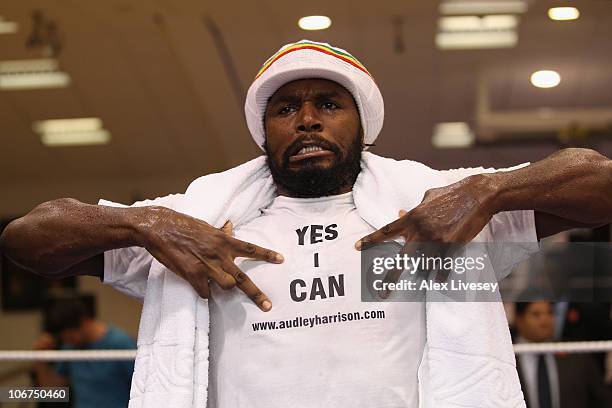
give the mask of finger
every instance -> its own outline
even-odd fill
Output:
[[[228,220],[223,226],[221,229],[223,232],[230,236],[233,236],[233,226],[232,222]]]
[[[209,283],[207,278],[199,279],[197,283],[192,283],[192,285],[198,294],[198,295],[204,299],[208,299],[210,295]]]
[[[245,273],[232,262],[228,262],[224,267],[225,271],[233,277],[237,283],[237,287],[247,295],[262,311],[267,312],[272,308],[272,304],[270,300],[254,283]]]
[[[448,271],[444,270],[445,257],[449,247],[448,244],[441,242],[427,242],[423,241],[416,235],[406,241],[403,250],[408,253],[412,253],[414,257],[421,257],[422,261],[415,273],[421,276],[421,278],[426,278],[432,275],[435,276],[435,282],[444,282],[448,276]]]
[[[231,289],[235,287],[237,282],[234,277],[222,270],[221,270],[214,267],[210,269],[208,274],[212,280],[216,282],[222,289],[227,290]]]
[[[383,279],[383,287],[388,288],[388,283],[397,283],[404,270],[403,268],[399,268],[395,264],[393,268],[388,270]],[[413,242],[407,242],[400,250],[398,254],[400,258],[404,258],[406,256],[412,257],[416,257],[418,248]],[[390,290],[387,289],[379,291],[379,296],[384,299],[388,298],[390,294]],[[412,272],[408,267],[407,272]]]
[[[362,238],[356,242],[355,247],[357,250],[361,250],[363,245],[382,242],[390,240],[401,235],[402,235],[404,221],[402,219],[398,219],[376,231]]]
[[[233,244],[234,254],[238,256],[262,260],[273,263],[281,263],[284,261],[284,257],[279,253],[256,245],[251,243],[235,239],[232,240]]]
[[[402,209],[400,209],[399,212],[399,217],[402,217],[407,214],[407,211],[406,211]]]

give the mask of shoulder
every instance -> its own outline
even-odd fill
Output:
[[[446,183],[451,184],[461,180],[472,175],[497,172],[502,171],[512,171],[529,165],[529,162],[522,163],[514,166],[503,168],[485,167],[481,166],[477,167],[464,167],[449,169],[434,169],[423,163],[411,160],[397,160],[373,154],[365,151],[362,156],[363,162],[368,169],[375,169],[380,168],[389,171],[403,171],[401,172],[411,171],[415,174],[419,174],[437,176],[443,179]]]
[[[105,347],[112,348],[134,348],[136,345],[135,341],[124,331],[114,326],[109,326],[107,334],[105,337],[103,342]]]

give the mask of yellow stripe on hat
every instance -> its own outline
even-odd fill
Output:
[[[299,42],[284,48],[280,50],[266,61],[255,77],[255,79],[259,78],[272,64],[280,58],[292,52],[308,49],[320,52],[332,56],[352,65],[363,72],[372,77],[365,67],[354,57],[348,53],[339,49],[319,43],[309,42]]]

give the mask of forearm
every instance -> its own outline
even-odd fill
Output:
[[[612,221],[612,161],[599,153],[586,149],[565,149],[529,166],[514,171],[493,173],[485,175],[490,181],[496,193],[491,201],[494,212],[525,209],[531,209],[566,219],[587,224],[604,224]]]
[[[25,268],[49,277],[61,277],[63,271],[78,263],[111,249],[133,246],[146,246],[143,230],[153,221],[156,207],[118,208],[85,204],[73,199],[59,199],[41,204],[25,216],[10,223],[0,237],[0,249],[8,258]]]

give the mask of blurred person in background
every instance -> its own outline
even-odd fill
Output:
[[[521,384],[528,408],[547,408],[610,407],[612,403],[612,388],[603,384],[603,374],[592,355],[586,354],[548,353],[544,354],[530,353],[517,354],[517,367]],[[536,301],[516,303],[515,315],[516,343],[529,343],[548,342],[553,340],[555,329],[554,305],[547,301]]]
[[[37,383],[41,386],[71,386],[70,397],[74,408],[124,408],[128,405],[131,379],[134,368],[134,361],[70,361],[53,364],[43,362],[36,363],[34,371]],[[48,350],[61,348],[65,350],[78,349],[83,350],[134,349],[136,345],[133,339],[121,330],[95,318],[82,300],[76,299],[64,299],[52,303],[45,313],[44,322],[45,330],[34,345],[36,350]]]

